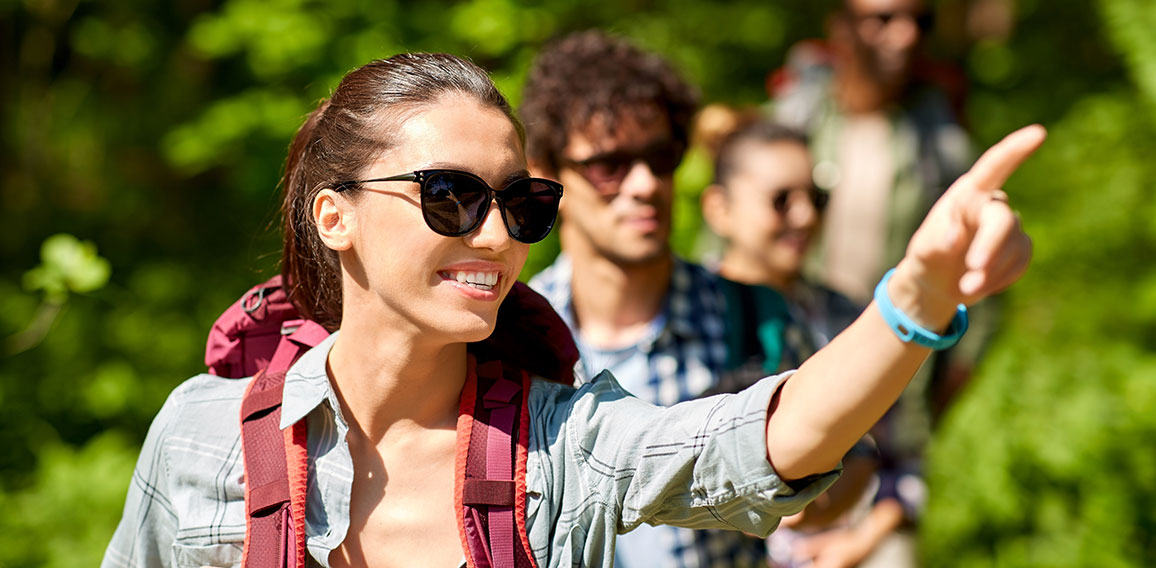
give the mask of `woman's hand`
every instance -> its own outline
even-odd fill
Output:
[[[959,178],[936,203],[910,241],[906,253],[890,283],[889,290],[894,305],[918,323],[932,329],[943,329],[950,321],[958,303],[970,305],[1009,286],[1025,272],[1031,256],[1032,245],[1001,188],[1017,167],[1042,144],[1047,134],[1042,126],[1032,125],[1013,132],[983,154],[968,172]]]
[[[1031,243],[1000,187],[1023,161],[1039,147],[1047,134],[1039,125],[1019,129],[991,148],[939,199],[913,237],[887,288],[892,304],[925,329],[942,330],[948,326],[959,303],[971,304],[1008,286],[1023,274],[1031,257]],[[833,469],[847,451],[894,403],[931,350],[914,343],[902,342],[886,322],[875,303],[833,341],[804,362],[797,373],[786,381],[768,408],[767,435],[768,460],[783,479],[798,479]]]

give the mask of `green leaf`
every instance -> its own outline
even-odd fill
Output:
[[[95,244],[88,241],[79,241],[76,237],[66,234],[56,234],[45,240],[41,248],[41,264],[27,272],[24,279],[25,288],[32,291],[43,290],[51,298],[60,299],[69,292],[82,293],[98,290],[107,284],[111,271],[111,267],[108,261],[98,255]]]

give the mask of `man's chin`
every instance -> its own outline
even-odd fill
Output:
[[[646,241],[630,243],[621,243],[612,250],[605,251],[605,256],[620,265],[631,266],[645,265],[664,260],[670,253],[669,243],[662,241]]]
[[[888,58],[875,61],[875,73],[878,80],[884,83],[891,84],[896,84],[905,82],[910,75],[912,66],[910,60],[906,58]]]

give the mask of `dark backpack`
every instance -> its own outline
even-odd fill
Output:
[[[791,313],[787,301],[777,290],[764,286],[743,284],[719,277],[719,282],[726,304],[727,370],[720,374],[716,385],[700,396],[740,392],[766,376],[798,367],[803,361],[817,350],[813,337],[806,324],[798,321]]]
[[[579,353],[564,323],[543,298],[521,283],[516,283],[500,308],[495,332],[488,340],[471,345],[470,374],[462,393],[458,425],[455,496],[458,507],[458,528],[472,568],[527,568],[535,566],[525,531],[525,482],[529,424],[527,400],[532,374],[570,385]],[[330,333],[315,322],[300,319],[278,276],[251,289],[219,317],[209,334],[205,359],[211,373],[224,377],[254,377],[244,396],[240,415],[245,474],[246,534],[242,566],[290,568],[305,566],[305,507],[308,478],[307,434],[305,418],[284,431],[279,428],[285,374],[300,355],[325,339]]]

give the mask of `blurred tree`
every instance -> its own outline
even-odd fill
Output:
[[[1129,75],[1087,86],[1051,126],[1050,140],[1013,181],[1012,195],[1037,243],[1036,259],[1027,277],[1012,290],[1010,315],[972,389],[947,422],[931,459],[932,498],[922,539],[929,563],[975,566],[1149,566],[1156,560],[1156,300],[1156,205],[1152,200],[1156,163],[1150,158],[1156,145],[1156,83],[1149,55],[1156,55],[1156,5],[1135,0],[1102,0],[1098,7],[1113,47],[1123,56]],[[1080,80],[1076,69],[1064,69],[1068,84]],[[1078,45],[1088,39],[1072,36]]]
[[[946,424],[932,457],[932,497],[923,540],[928,558],[971,566],[1148,566],[1156,559],[1156,331],[1156,235],[1151,198],[1156,166],[1149,157],[1156,146],[1156,124],[1134,93],[1118,92],[1085,99],[1053,127],[1048,144],[1013,184],[1012,193],[1037,244],[1036,260],[1027,277],[1013,290],[1010,316],[973,385]]]

